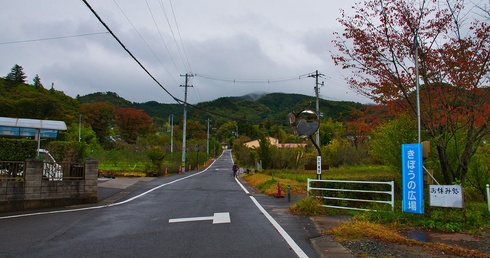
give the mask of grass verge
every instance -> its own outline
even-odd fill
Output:
[[[456,255],[462,257],[479,257],[486,258],[490,257],[489,255],[457,246],[449,245],[438,243],[423,242],[407,238],[397,233],[396,229],[368,221],[356,220],[352,220],[352,221],[344,223],[334,228],[323,232],[323,233],[335,235],[335,239],[340,242],[345,241],[365,239],[363,238],[372,239],[376,239],[385,242],[410,246],[420,246],[429,250],[442,252],[446,255]]]

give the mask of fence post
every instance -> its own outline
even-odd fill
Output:
[[[394,210],[394,198],[395,200],[394,191],[394,181],[391,181],[391,199],[392,209],[392,213]]]
[[[489,184],[486,185],[487,194],[487,198],[489,213],[490,211],[490,188]]]
[[[307,178],[307,197],[309,197],[310,189],[310,178]]]

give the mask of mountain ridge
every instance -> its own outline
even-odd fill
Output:
[[[245,120],[254,124],[258,124],[266,122],[285,125],[287,114],[291,112],[297,113],[305,109],[313,109],[316,105],[316,101],[315,97],[299,94],[275,92],[277,93],[253,93],[241,96],[220,97],[214,100],[188,105],[188,119],[192,119],[201,120],[205,117],[219,123],[229,119],[240,120]],[[167,120],[172,114],[174,117],[174,122],[179,123],[183,114],[183,110],[182,105],[177,103],[173,104],[160,103],[155,101],[142,102],[142,103],[128,101],[114,92],[98,92],[77,97],[81,104],[100,102],[108,102],[118,107],[122,107],[126,108],[130,107],[140,109],[144,111],[154,119],[162,122]],[[320,112],[325,117],[331,118],[335,120],[342,120],[350,116],[352,109],[363,106],[363,104],[351,101],[332,101],[323,99],[319,99]]]

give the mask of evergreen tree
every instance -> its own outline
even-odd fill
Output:
[[[15,86],[19,84],[27,82],[25,80],[27,77],[24,72],[22,66],[15,64],[12,68],[10,73],[5,77],[6,80],[10,82],[12,86]]]
[[[41,80],[38,74],[37,73],[33,80],[33,84],[36,89],[44,88],[43,87],[43,86],[41,82]]]

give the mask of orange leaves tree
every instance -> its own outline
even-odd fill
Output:
[[[139,135],[147,133],[151,131],[153,123],[149,115],[142,110],[133,108],[117,108],[115,117],[114,121],[118,128],[122,139],[131,144],[135,144]]]
[[[338,20],[344,29],[343,33],[336,33],[335,45],[338,52],[331,55],[335,63],[352,72],[347,80],[351,87],[382,105],[386,105],[395,115],[407,112],[412,115],[416,115],[417,108],[416,93],[416,82],[420,81],[420,107],[421,125],[426,135],[433,143],[437,152],[440,170],[447,185],[458,180],[463,182],[468,171],[468,166],[473,155],[482,139],[490,134],[488,126],[490,114],[489,98],[490,72],[490,12],[483,7],[471,6],[470,2],[462,0],[371,0],[353,6],[354,14],[348,15],[344,10]],[[418,51],[418,78],[416,78],[414,49]]]

